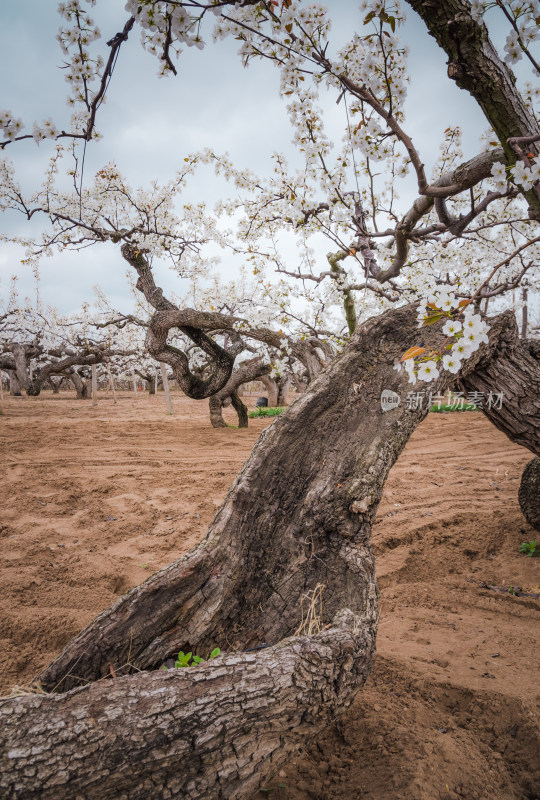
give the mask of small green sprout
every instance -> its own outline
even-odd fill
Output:
[[[180,651],[175,662],[175,668],[181,668],[188,667],[192,658],[192,652],[186,653]]]
[[[524,554],[529,557],[540,557],[540,547],[536,540],[532,540],[529,542],[525,542],[521,544],[520,548],[520,552]]]
[[[196,665],[204,662],[205,659],[197,655],[193,655],[193,652],[185,653],[179,650],[174,666],[176,668],[184,668]],[[213,649],[208,658],[210,660],[220,655],[221,651],[219,647]],[[166,665],[162,665],[162,669],[168,669]]]

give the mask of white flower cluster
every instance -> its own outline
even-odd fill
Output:
[[[281,358],[274,358],[271,363],[272,367],[270,373],[270,377],[274,379],[278,379],[288,371],[289,367],[289,362]]]
[[[59,132],[51,118],[49,118],[43,122],[42,126],[38,126],[37,122],[34,122],[32,134],[34,139],[37,144],[44,139],[55,139]]]
[[[481,22],[486,9],[486,3],[479,0],[471,0],[471,15],[476,22]]]
[[[70,107],[82,102],[88,109],[91,101],[90,83],[101,76],[104,61],[100,55],[93,57],[89,49],[89,45],[101,37],[100,31],[79,0],[69,0],[69,2],[61,2],[58,7],[59,14],[69,24],[60,28],[57,38],[63,53],[70,59],[66,66],[65,79],[70,87],[70,94],[67,101]],[[93,0],[85,0],[93,5]]]
[[[92,57],[88,46],[102,36],[94,22],[82,6],[80,0],[70,0],[58,4],[58,13],[69,24],[61,26],[56,37],[64,54],[70,59],[65,65],[65,79],[71,88],[67,101],[71,107],[81,102],[88,110],[92,101],[91,82],[100,77],[103,66],[103,60],[101,56]],[[25,127],[21,119],[16,118],[9,110],[0,111],[0,126],[6,139],[12,141],[22,134]],[[32,128],[32,136],[37,144],[46,139],[55,139],[60,132],[52,119],[48,118],[40,124],[34,122]],[[73,114],[72,121],[75,133],[84,130],[88,116],[87,110]],[[95,5],[96,0],[85,0],[88,4]]]
[[[514,180],[514,182],[522,186],[524,190],[529,190],[536,182],[540,180],[540,160],[537,160],[530,168],[525,166],[525,164],[520,160],[511,170]]]
[[[536,0],[506,0],[506,2],[499,0],[471,0],[471,15],[478,23],[482,22],[486,11],[497,7],[503,10],[507,19],[511,20],[513,28],[507,36],[504,48],[505,54],[505,61],[510,64],[517,63],[528,49],[532,43],[540,39],[538,20],[540,16],[540,3]]]
[[[9,141],[13,141],[22,131],[24,127],[22,120],[13,116],[10,110],[0,110],[0,126],[6,139]]]
[[[507,180],[506,168],[504,164],[500,162],[496,162],[492,165],[491,174],[494,179],[496,192],[497,191],[502,193],[506,192],[507,188],[508,178]]]
[[[534,184],[540,181],[540,158],[530,166],[532,167],[527,167],[521,159],[510,170],[514,183],[520,186],[526,191],[530,190]],[[497,191],[505,192],[507,187],[506,166],[500,162],[495,162],[492,167],[491,173],[495,181],[495,187]]]
[[[425,347],[412,348],[404,356],[404,360],[395,365],[395,369],[406,372],[409,382],[413,384],[418,380],[428,382],[435,380],[439,377],[441,368],[456,375],[464,363],[482,344],[488,342],[487,334],[489,327],[482,319],[480,315],[474,313],[468,305],[458,315],[463,319],[454,318],[454,314],[459,308],[460,302],[452,292],[439,292],[428,297],[427,302],[419,306],[417,314],[418,328],[423,327],[439,320],[444,316],[448,317],[441,331],[450,339],[455,340],[443,346],[447,353],[433,351],[427,352]]]
[[[524,84],[521,92],[524,100],[527,106],[533,115],[538,118],[539,115],[537,110],[537,106],[540,99],[540,87],[537,83],[533,83],[527,80]]]
[[[521,60],[524,51],[528,50],[529,46],[540,38],[540,35],[536,21],[540,15],[540,8],[538,2],[523,4],[522,2],[520,6],[527,5],[531,7],[520,17],[515,19],[517,30],[513,30],[508,34],[504,48],[506,54],[505,61],[510,64],[514,64]],[[536,15],[532,8],[536,5]]]
[[[133,15],[142,29],[141,36],[142,46],[158,58],[162,58],[165,49],[168,45],[171,54],[178,58],[182,52],[181,45],[203,49],[205,45],[201,35],[201,23],[206,12],[209,11],[216,15],[221,15],[222,7],[217,4],[217,0],[210,2],[205,6],[201,4],[202,8],[199,15],[190,13],[192,4],[187,4],[190,10],[186,9],[182,3],[170,2],[163,0],[127,0],[125,7],[126,11]],[[171,69],[168,63],[163,58],[159,73],[162,77],[171,73]]]

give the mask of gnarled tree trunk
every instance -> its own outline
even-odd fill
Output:
[[[278,403],[279,406],[284,406],[288,405],[288,398],[291,385],[292,381],[292,377],[289,373],[288,375],[282,376],[279,382]]]
[[[64,356],[55,361],[42,365],[27,386],[26,391],[29,396],[39,396],[44,383],[53,375],[61,373],[69,369],[74,366],[91,365],[103,362],[104,353],[98,351],[96,352]]]
[[[475,370],[463,376],[461,382],[467,392],[477,391],[483,395],[482,410],[492,423],[510,438],[514,442],[527,448],[537,455],[540,455],[540,363],[532,353],[530,342],[519,339],[516,326],[510,326],[502,331],[489,354],[480,359]]]
[[[212,426],[216,428],[227,426],[222,414],[222,410],[229,397],[238,416],[238,428],[248,428],[248,412],[237,391],[238,387],[247,382],[258,378],[262,380],[270,370],[270,365],[264,363],[260,356],[243,362],[235,369],[226,383],[220,390],[209,398],[210,418]]]
[[[408,408],[404,402],[384,412],[380,393],[390,389],[404,399],[411,388],[404,374],[393,369],[394,361],[418,341],[414,308],[403,307],[363,324],[353,335],[348,346],[293,404],[263,432],[200,545],[119,600],[67,646],[63,653],[38,677],[41,684],[54,694],[0,700],[0,738],[3,748],[0,785],[4,798],[154,800],[179,797],[237,800],[247,797],[294,752],[317,734],[350,703],[369,672],[373,657],[378,610],[370,532],[387,474],[427,408]],[[473,381],[476,369],[494,392],[518,331],[510,311],[493,320],[489,342],[465,365],[461,379]],[[161,671],[162,662],[183,648],[205,655],[217,645],[225,654],[193,669]],[[422,338],[435,348],[443,342],[440,323],[422,332]],[[528,405],[521,403],[514,412],[524,416],[524,429],[535,431]],[[444,372],[430,389],[443,392],[456,378]],[[538,380],[538,363],[530,356],[522,368],[531,370],[529,381]],[[309,606],[316,618],[306,619]]]

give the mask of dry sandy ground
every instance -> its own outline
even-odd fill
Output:
[[[532,454],[508,441],[479,414],[432,415],[418,428],[390,475],[373,533],[382,603],[377,665],[347,716],[257,795],[275,800],[451,800],[534,800],[540,798],[538,639],[539,599],[495,593],[482,585],[513,586],[534,593],[540,592],[540,560],[519,555],[519,543],[538,537],[522,518],[516,498],[521,472]],[[29,680],[58,653],[68,640],[125,591],[177,557],[199,540],[265,422],[251,420],[249,431],[210,428],[206,403],[173,396],[177,414],[167,417],[163,397],[123,395],[116,406],[104,395],[96,409],[65,394],[59,397],[7,398],[0,422],[3,474],[0,490],[0,582],[0,691]]]

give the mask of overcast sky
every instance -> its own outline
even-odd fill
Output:
[[[234,40],[213,44],[209,36],[205,50],[187,49],[178,63],[178,77],[157,79],[157,61],[141,49],[138,29],[122,48],[106,103],[99,112],[98,127],[104,138],[88,147],[84,174],[91,176],[108,161],[114,161],[133,185],[147,185],[151,179],[167,181],[183,161],[184,154],[210,146],[217,152],[228,151],[236,164],[263,175],[271,172],[270,154],[276,150],[291,154],[291,132],[284,103],[278,96],[278,73],[269,63],[253,63],[247,70],[242,67]],[[0,4],[1,108],[8,108],[31,128],[32,122],[51,116],[59,126],[68,126],[70,112],[65,103],[66,86],[61,69],[62,55],[55,37],[59,23],[54,0],[22,0]],[[428,174],[437,154],[443,131],[450,125],[461,125],[466,158],[478,152],[478,138],[487,125],[475,102],[446,78],[446,57],[426,32],[422,22],[410,9],[402,37],[411,47],[409,61],[411,80],[407,104],[407,128],[426,163]],[[128,295],[125,264],[113,244],[43,260],[41,271],[41,299],[65,312],[76,310],[92,296],[92,286],[99,284],[116,307],[125,309]],[[31,140],[9,146],[5,153],[14,160],[19,178],[27,189],[35,186],[52,147],[49,141],[38,147]],[[333,21],[332,48],[336,51],[361,25],[362,15],[355,0],[330,0]],[[35,294],[33,274],[20,264],[21,251],[13,246],[0,245],[1,292],[5,295],[10,274],[18,273],[21,296]],[[106,54],[106,41],[122,28],[127,18],[123,0],[101,0],[92,12],[102,32],[101,51]],[[212,206],[222,189],[209,170],[191,188],[193,199],[204,199]],[[343,132],[343,104],[336,106],[334,96],[324,102],[326,127],[335,132],[338,146]],[[182,291],[177,278],[164,270],[158,275],[162,286]],[[10,215],[2,224],[24,236],[27,223]],[[413,199],[414,186],[401,183],[399,188],[404,201]]]

